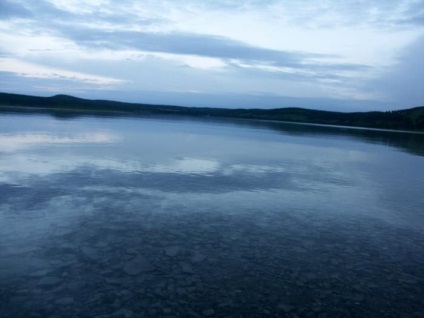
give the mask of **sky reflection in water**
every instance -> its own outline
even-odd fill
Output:
[[[27,314],[32,310],[41,315],[64,314],[84,316],[110,314],[125,309],[127,316],[167,316],[160,307],[182,315],[189,310],[202,316],[210,309],[218,315],[242,315],[244,309],[261,316],[265,313],[303,315],[317,310],[334,315],[376,315],[379,311],[378,300],[397,303],[388,309],[394,315],[401,312],[418,313],[423,281],[423,249],[424,161],[420,155],[420,136],[382,132],[356,132],[287,124],[218,121],[212,122],[164,119],[96,118],[81,118],[65,121],[43,116],[2,115],[0,121],[0,281],[1,301],[6,317]],[[379,276],[380,269],[391,274],[391,282]],[[103,299],[111,292],[116,301],[110,304]],[[352,286],[362,280],[355,290],[349,291],[342,286]],[[381,287],[387,289],[387,296],[380,296]],[[259,305],[251,309],[245,302]],[[142,292],[144,302],[137,297]]]

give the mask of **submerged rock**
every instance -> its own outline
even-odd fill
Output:
[[[82,247],[81,250],[82,255],[87,259],[91,261],[98,261],[100,257],[100,255],[97,249],[92,248],[88,247]]]
[[[176,246],[170,246],[166,248],[165,248],[164,252],[166,256],[170,257],[174,257],[177,256],[180,251],[180,247]]]
[[[193,268],[189,263],[185,262],[180,262],[179,264],[182,271],[183,272],[188,274],[192,274],[194,272]]]
[[[199,263],[205,260],[206,258],[207,257],[202,254],[198,252],[196,252],[190,257],[190,261],[194,263]]]
[[[215,313],[216,312],[212,309],[205,309],[207,310],[203,310],[202,313],[203,315],[208,317],[214,315]]]
[[[48,276],[50,277],[45,277],[41,279],[38,283],[39,286],[44,287],[52,287],[57,285],[61,283],[62,281],[63,280],[57,277],[56,277]]]
[[[45,270],[47,269],[43,270],[40,270],[33,272],[28,276],[32,277],[39,277],[46,276],[49,272],[49,270]]]
[[[152,271],[155,269],[153,267],[144,256],[140,255],[138,255],[124,265],[123,270],[126,274],[133,276],[137,275],[143,272],[147,272]]]
[[[95,318],[129,318],[134,317],[133,311],[128,309],[123,308],[125,309],[120,309],[110,314],[107,314],[95,316]]]
[[[286,313],[288,313],[294,310],[295,308],[296,307],[287,304],[281,303],[283,304],[279,304],[278,307],[281,310]]]
[[[71,297],[67,297],[59,299],[55,302],[58,305],[64,306],[68,306],[73,304],[74,303],[74,299]]]

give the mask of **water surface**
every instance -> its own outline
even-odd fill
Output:
[[[422,298],[424,288],[424,135],[416,134],[253,121],[215,121],[162,118],[111,118],[79,117],[65,120],[44,115],[2,114],[0,118],[0,311],[3,317],[399,317],[424,317]]]

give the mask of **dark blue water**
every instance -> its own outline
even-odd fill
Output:
[[[0,116],[0,317],[400,317],[424,317],[424,135],[315,126],[246,121],[200,121],[165,118],[110,118],[78,117],[66,120],[42,115],[4,115]]]

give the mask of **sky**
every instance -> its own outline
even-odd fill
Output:
[[[0,0],[0,91],[45,96],[64,94],[93,99],[108,99],[131,102],[195,106],[238,108],[263,108],[296,107],[343,111],[388,110],[424,106],[424,0],[284,0],[177,0]]]

